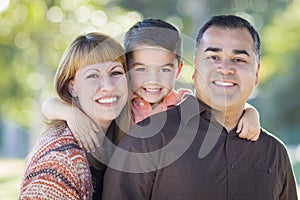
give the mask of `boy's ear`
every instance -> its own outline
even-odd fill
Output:
[[[183,61],[180,61],[176,75],[176,78],[177,80],[181,72],[183,65]]]
[[[78,96],[75,88],[74,80],[73,79],[69,81],[68,86],[68,91],[71,95],[73,97],[77,97]]]

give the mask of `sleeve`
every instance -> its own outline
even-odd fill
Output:
[[[32,160],[28,165],[28,167],[23,177],[19,199],[24,200],[31,199],[38,200],[43,199],[47,200],[68,199],[76,200],[85,199],[91,199],[92,192],[91,177],[89,174],[88,167],[87,163],[81,161],[83,157],[81,156],[71,158],[66,155],[55,152],[55,157],[51,153],[43,158],[36,161]]]
[[[283,157],[282,162],[283,160],[282,166],[283,174],[282,189],[281,193],[279,197],[280,200],[298,200],[297,187],[293,170],[289,156],[287,151],[285,147],[284,146],[283,153]]]

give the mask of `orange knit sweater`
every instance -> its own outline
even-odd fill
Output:
[[[21,189],[19,199],[25,200],[30,199],[38,200],[41,199],[78,200],[88,200],[92,199],[93,188],[92,183],[92,179],[88,161],[85,152],[78,146],[73,137],[69,128],[65,125],[61,125],[61,126],[50,129],[39,141],[35,146],[26,164],[25,171],[21,181]]]

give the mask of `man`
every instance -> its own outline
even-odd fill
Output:
[[[210,19],[200,30],[197,37],[195,53],[195,71],[193,75],[197,97],[188,96],[179,106],[148,118],[135,126],[121,142],[120,147],[115,151],[105,175],[103,197],[105,199],[190,199],[204,200],[233,199],[264,199],[268,200],[279,199],[292,200],[297,198],[295,179],[286,149],[282,142],[266,131],[261,129],[260,137],[256,143],[238,138],[236,131],[238,122],[243,113],[243,109],[249,96],[258,83],[258,75],[260,64],[261,43],[258,33],[249,22],[239,17],[231,15],[227,16],[216,16]]]

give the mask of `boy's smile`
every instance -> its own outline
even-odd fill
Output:
[[[173,90],[175,84],[177,69],[178,71],[178,61],[176,58],[174,53],[160,47],[145,46],[141,46],[132,52],[132,57],[129,61],[129,70],[131,86],[133,92],[151,104],[159,104],[163,99],[167,95]]]

